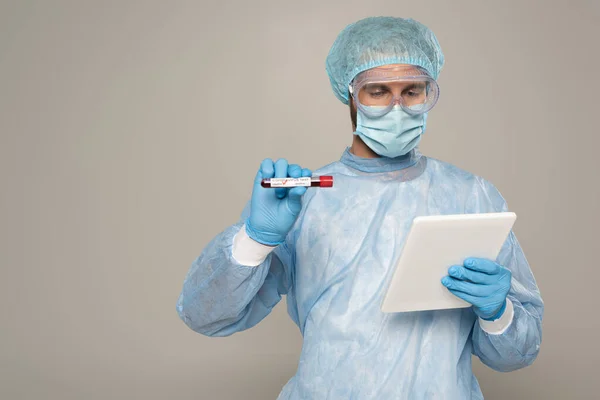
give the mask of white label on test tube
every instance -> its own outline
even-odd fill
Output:
[[[270,178],[270,186],[273,188],[280,188],[293,187],[302,186],[311,187],[311,177],[302,177],[300,178]]]

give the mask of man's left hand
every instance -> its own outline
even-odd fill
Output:
[[[462,266],[453,266],[449,268],[449,276],[445,276],[442,280],[442,284],[449,289],[451,293],[473,305],[474,312],[481,318],[485,320],[495,320],[501,317],[506,307],[506,298],[511,286],[511,271],[490,260],[478,258],[467,258]]]

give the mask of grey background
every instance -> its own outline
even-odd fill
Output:
[[[372,14],[414,17],[435,30],[448,60],[440,79],[442,98],[429,119],[421,150],[426,154],[455,164],[494,182],[519,217],[515,230],[532,266],[546,304],[542,352],[533,367],[505,375],[475,364],[486,399],[588,399],[596,397],[599,356],[597,307],[599,197],[597,108],[600,17],[598,1],[404,1],[249,2],[245,1],[54,1],[1,1],[0,6],[0,244],[1,285],[0,399],[273,399],[295,370],[302,339],[281,303],[268,318],[252,330],[222,339],[201,337],[179,321],[174,307],[188,266],[215,234],[236,220],[250,193],[252,179],[263,157],[283,157],[313,169],[338,159],[351,140],[349,112],[332,94],[324,68],[325,56],[338,33],[349,23]]]

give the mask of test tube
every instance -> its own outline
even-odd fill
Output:
[[[323,175],[325,176],[311,177],[307,177],[293,178],[289,177],[285,178],[266,178],[261,180],[261,186],[265,188],[282,188],[305,187],[319,187],[326,188],[333,187],[333,176]]]

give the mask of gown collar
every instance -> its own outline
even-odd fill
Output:
[[[340,162],[349,167],[360,171],[369,173],[388,172],[402,170],[414,166],[419,161],[422,156],[420,152],[415,148],[405,155],[393,158],[386,157],[372,158],[362,158],[351,153],[349,147],[347,147],[342,155]]]

